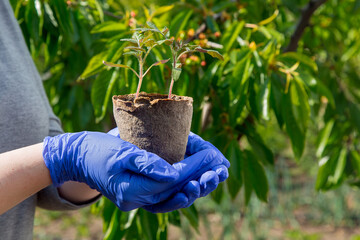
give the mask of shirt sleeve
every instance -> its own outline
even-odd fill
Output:
[[[37,206],[45,209],[54,210],[74,210],[91,205],[100,199],[101,195],[82,204],[75,204],[63,198],[59,194],[57,188],[51,185],[37,193]],[[42,83],[40,81],[39,87],[40,93],[43,99],[46,103],[49,115],[49,136],[55,136],[63,133],[60,120],[54,114],[48,100],[43,87]]]
[[[37,193],[37,206],[45,209],[52,210],[74,210],[91,205],[100,199],[101,195],[82,204],[76,204],[69,201],[59,195],[57,188],[51,185]],[[36,84],[38,89],[38,92],[43,100],[46,106],[48,112],[49,118],[49,129],[48,136],[55,136],[63,133],[63,132],[59,118],[54,114],[47,97],[39,74],[34,64],[33,63],[33,68],[35,75]]]
[[[41,122],[44,118],[43,126],[38,126],[43,128],[41,133],[37,132],[39,135],[28,141],[24,141],[21,143],[27,144],[36,139],[37,141],[47,136],[54,136],[63,133],[60,121],[53,112],[46,95],[40,75],[30,55],[17,20],[16,20],[9,2],[0,0],[0,27],[1,31],[0,36],[0,53],[2,62],[0,64],[0,69],[12,72],[8,80],[14,82],[14,83],[5,88],[2,82],[7,80],[0,74],[2,78],[0,82],[1,91],[9,91],[15,88],[24,85],[16,85],[19,78],[22,79],[27,79],[26,86],[23,91],[31,91],[31,94],[37,95],[36,100],[40,99],[47,111],[41,111],[44,117],[41,117]],[[68,210],[80,208],[91,204],[100,198],[100,196],[84,204],[74,204],[59,196],[58,190],[54,186],[50,186],[37,193],[37,205],[43,208],[58,210]],[[22,66],[21,71],[18,69],[12,70],[13,68],[8,69],[11,65],[12,61],[17,64]],[[43,109],[40,103],[38,109]],[[50,121],[46,124],[47,117]],[[16,144],[11,147],[17,146]],[[21,75],[25,73],[27,75]]]

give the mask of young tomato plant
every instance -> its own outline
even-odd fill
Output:
[[[127,68],[134,72],[137,77],[138,77],[139,81],[136,94],[135,99],[138,97],[143,79],[152,67],[168,62],[170,59],[163,60],[153,63],[144,73],[144,64],[148,55],[153,48],[160,45],[165,44],[170,47],[171,53],[171,62],[172,68],[171,77],[171,81],[167,98],[172,99],[172,89],[175,81],[179,80],[182,70],[182,65],[180,61],[182,56],[187,56],[187,54],[196,52],[205,53],[217,58],[223,60],[223,56],[218,51],[212,50],[204,49],[197,45],[193,45],[186,41],[176,41],[174,37],[170,37],[170,30],[166,27],[160,31],[153,22],[147,22],[148,28],[136,28],[134,33],[131,39],[121,39],[121,41],[126,41],[131,45],[126,47],[129,51],[124,53],[123,55],[127,54],[135,56],[138,60],[139,64],[139,72],[137,72],[131,67],[121,64],[117,64],[103,61],[104,64],[111,67],[118,67]],[[158,33],[162,36],[163,40],[155,40],[153,37],[153,32]]]
[[[218,51],[212,50],[204,49],[197,45],[190,44],[189,42],[180,40],[178,41],[174,40],[176,37],[170,37],[170,30],[166,27],[161,31],[157,28],[155,24],[151,22],[147,22],[147,25],[151,28],[141,28],[137,30],[144,32],[148,31],[160,33],[164,40],[158,41],[160,44],[164,43],[170,47],[172,56],[171,57],[172,72],[171,77],[171,81],[168,94],[168,98],[171,99],[172,94],[172,90],[174,82],[178,80],[180,76],[182,69],[182,65],[180,61],[181,57],[187,54],[197,52],[206,53],[221,60],[224,60],[222,55]]]
[[[120,67],[129,69],[134,72],[134,73],[139,79],[136,93],[135,98],[136,99],[138,98],[142,83],[143,79],[152,67],[168,62],[170,59],[163,60],[153,63],[145,72],[144,66],[147,57],[151,51],[154,47],[160,44],[155,41],[152,37],[152,33],[146,33],[142,34],[141,31],[136,30],[130,39],[120,39],[120,41],[128,42],[129,46],[124,48],[130,50],[122,55],[132,55],[136,57],[139,63],[139,71],[137,72],[132,68],[126,65],[121,64],[117,64],[104,61],[103,60],[103,64],[112,67]]]

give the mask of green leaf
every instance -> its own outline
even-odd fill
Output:
[[[356,127],[358,132],[360,132],[360,109],[357,104],[356,104],[352,102],[347,103],[349,104],[350,115],[350,119],[354,127]]]
[[[263,167],[252,152],[248,151],[246,151],[246,160],[245,160],[249,174],[250,179],[246,179],[251,181],[252,186],[258,198],[262,201],[267,202],[268,200],[268,194],[269,188],[267,178]]]
[[[346,147],[343,147],[340,152],[339,157],[337,160],[337,163],[335,168],[334,175],[332,180],[334,184],[335,184],[339,183],[340,179],[341,178],[345,168],[347,155],[347,151]]]
[[[151,213],[146,211],[147,210],[139,209],[139,216],[141,228],[143,236],[143,239],[156,240],[157,238],[157,233],[159,225],[159,223],[156,214]]]
[[[52,8],[55,12],[60,28],[64,31],[65,34],[69,36],[73,33],[73,29],[71,21],[71,19],[68,9],[67,11],[67,6],[65,1],[49,1],[49,4],[54,7]]]
[[[153,64],[151,65],[156,66],[157,66],[165,63],[169,61],[171,59],[167,59],[163,60],[156,62]]]
[[[111,98],[112,90],[116,81],[118,77],[118,71],[112,70],[108,70],[110,71],[104,71],[97,76],[91,89],[91,101],[94,109],[96,120],[97,123],[102,120],[105,116],[108,103]]]
[[[254,154],[258,156],[258,158],[262,163],[267,164],[274,165],[274,157],[272,152],[265,144],[263,140],[260,135],[256,132],[255,128],[248,126],[246,126],[246,131],[245,129],[246,136],[250,145],[253,150]]]
[[[253,68],[251,64],[251,59],[247,58],[240,61],[235,65],[233,72],[233,78],[230,84],[231,89],[233,92],[234,99],[231,99],[230,112],[231,119],[231,123],[234,127],[237,123],[236,120],[241,114],[246,104],[248,97],[249,76],[251,75]]]
[[[53,12],[50,6],[47,2],[42,3],[44,4],[44,7],[45,13],[49,18],[50,21],[53,26],[57,28],[58,26],[58,24],[56,20]]]
[[[30,1],[26,9],[25,14],[26,27],[28,28],[28,32],[29,32],[36,45],[38,45],[39,44],[41,31],[40,26],[39,28],[40,22],[40,16],[37,14],[37,10],[35,6],[35,1]]]
[[[208,15],[206,18],[206,22],[207,26],[213,33],[216,32],[220,31],[219,28],[219,27],[216,22],[213,16]]]
[[[249,161],[247,159],[247,155],[246,151],[244,155],[244,159],[242,162],[242,169],[243,177],[242,181],[244,185],[244,194],[245,204],[246,206],[249,204],[253,190],[253,186],[251,178],[252,178],[251,175],[252,175],[250,171]]]
[[[137,40],[128,38],[124,38],[126,39],[120,39],[120,41],[123,41],[133,43],[137,45],[138,44]]]
[[[177,35],[179,31],[184,30],[193,12],[194,11],[191,10],[187,11],[180,11],[176,16],[172,18],[170,26],[171,31],[174,37],[175,36]]]
[[[136,57],[139,57],[139,53],[137,52],[131,51],[127,51],[129,52],[124,52],[123,55],[132,55]]]
[[[316,155],[317,157],[321,157],[323,153],[329,138],[334,125],[334,119],[332,119],[328,121],[325,126],[322,130],[319,136],[319,143],[317,148]]]
[[[223,56],[217,51],[215,50],[207,50],[207,54],[211,55],[213,57],[217,58],[221,60],[224,60]]]
[[[180,209],[181,213],[186,217],[192,227],[199,233],[199,218],[197,210],[194,205],[189,206],[191,207],[185,208]]]
[[[262,73],[261,72],[261,77],[263,81],[264,82],[260,83],[260,87],[259,91],[256,96],[256,101],[257,107],[261,117],[265,120],[269,120],[270,119],[269,114],[269,108],[270,88],[270,82],[268,78]],[[266,78],[266,80],[263,79]]]
[[[146,53],[146,50],[142,48],[133,46],[129,46],[125,47],[125,49],[129,49],[137,52],[142,52]]]
[[[309,67],[312,71],[317,72],[318,70],[318,68],[316,62],[314,61],[309,57],[303,54],[296,52],[286,52],[288,53],[284,53],[278,56],[278,60],[283,61],[289,59],[293,60],[298,61],[303,64],[304,64]]]
[[[223,199],[224,195],[224,192],[223,185],[224,184],[220,183],[215,190],[210,193],[211,196],[214,201],[218,204],[220,204],[222,199]]]
[[[174,81],[177,81],[179,79],[182,69],[180,68],[174,68],[173,66],[172,71],[172,77]]]
[[[200,47],[196,47],[194,50],[199,52],[206,53],[209,51]]]
[[[169,212],[169,222],[174,225],[178,227],[181,227],[181,220],[179,212],[179,210],[174,210],[176,211]]]
[[[164,42],[166,45],[170,45],[174,42],[173,41],[172,39],[164,39],[166,40],[161,40],[157,41],[158,46],[159,45],[162,45]]]
[[[128,65],[118,64],[107,62],[103,60],[103,62],[102,60],[103,64],[111,67],[117,67],[126,68],[130,69],[132,67],[126,66]]]
[[[293,151],[296,158],[298,160],[300,159],[304,150],[305,142],[305,138],[306,132],[303,132],[299,126],[297,121],[295,117],[294,116],[292,104],[293,106],[293,104],[290,97],[290,94],[285,94],[284,96],[283,94],[282,106],[281,104],[282,110],[282,116],[286,125],[286,130],[290,138]]]
[[[279,12],[279,11],[277,8],[274,13],[268,18],[263,20],[258,23],[259,26],[265,25],[271,22],[278,16]]]
[[[323,157],[319,162],[319,169],[315,187],[317,191],[322,189],[326,190],[337,186],[341,181],[343,173],[345,168],[347,156],[347,147],[342,147],[341,149],[337,148],[333,150],[331,155]]]
[[[360,156],[359,152],[355,151],[357,150],[352,150],[350,153],[350,158],[353,166],[354,166],[357,173],[357,176],[360,176]]]
[[[295,77],[291,82],[290,87],[290,93],[292,108],[292,110],[295,120],[301,131],[305,133],[307,129],[309,120],[310,118],[310,108],[308,100],[308,96],[304,88],[304,84],[303,83],[299,78]]]
[[[146,22],[148,26],[157,32],[161,33],[161,32],[154,23],[153,23],[149,21]]]
[[[120,214],[121,214],[119,209],[115,208],[115,211],[113,212],[111,220],[109,225],[104,235],[104,240],[110,240],[115,239],[118,237],[119,225]]]
[[[157,7],[155,11],[150,15],[153,17],[154,17],[158,15],[162,15],[161,14],[169,12],[170,10],[174,8],[175,5],[169,5],[167,6],[163,6]]]
[[[221,40],[223,47],[224,45],[224,52],[229,52],[240,33],[245,23],[244,21],[240,22],[235,21],[231,27],[227,28],[227,30],[223,36],[222,41]]]
[[[85,79],[97,73],[103,68],[103,64],[102,61],[107,58],[107,53],[108,52],[104,51],[96,55],[91,58],[88,64],[83,72],[80,77],[83,79]]]
[[[243,158],[244,158],[240,149],[239,143],[235,140],[232,140],[228,147],[227,154],[226,154],[231,164],[229,170],[229,177],[226,182],[227,184],[228,190],[233,201],[236,197],[241,188],[243,176],[242,175],[242,164]]]

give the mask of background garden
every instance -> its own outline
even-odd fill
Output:
[[[359,187],[360,165],[359,141],[360,121],[360,60],[360,0],[320,0],[233,0],[132,1],[100,0],[10,0],[32,56],[44,81],[44,85],[55,114],[61,118],[64,130],[72,132],[86,130],[107,131],[115,126],[112,115],[111,96],[136,92],[136,75],[126,69],[109,68],[101,64],[103,60],[138,67],[131,55],[122,56],[125,45],[118,39],[130,37],[134,28],[146,26],[146,21],[152,21],[161,29],[165,26],[169,27],[172,36],[181,41],[191,40],[203,47],[217,50],[225,57],[223,62],[203,54],[195,54],[183,61],[183,71],[173,90],[175,94],[194,97],[194,110],[192,130],[219,148],[231,162],[229,179],[208,197],[198,200],[193,207],[170,213],[154,215],[140,209],[125,213],[118,210],[105,198],[95,206],[75,213],[71,212],[63,213],[37,210],[34,238],[39,239],[166,239],[356,239],[360,238],[360,230],[356,228],[360,219]],[[144,81],[142,91],[168,93],[171,66],[165,64],[152,69]],[[156,48],[149,56],[149,63],[167,58],[166,48]]]

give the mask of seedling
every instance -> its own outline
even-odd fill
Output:
[[[139,74],[132,68],[128,66],[120,64],[116,64],[103,61],[104,64],[111,67],[118,67],[127,68],[133,71],[139,79],[139,81],[136,94],[135,99],[138,97],[143,79],[152,67],[168,62],[170,59],[162,60],[153,64],[143,73],[144,64],[147,56],[154,47],[164,44],[164,43],[170,47],[171,52],[171,63],[172,67],[171,78],[168,95],[168,99],[172,99],[172,89],[175,81],[179,80],[182,70],[182,65],[180,61],[181,57],[187,54],[196,52],[205,53],[217,58],[223,60],[223,56],[218,51],[212,50],[204,49],[197,45],[193,45],[185,41],[184,43],[182,40],[176,41],[174,37],[170,37],[170,30],[166,27],[160,31],[153,22],[147,22],[148,28],[136,28],[134,33],[131,39],[121,39],[121,41],[126,41],[131,45],[125,48],[130,50],[129,52],[125,52],[124,55],[127,54],[133,55],[139,60]],[[163,40],[156,41],[152,36],[154,32],[158,33],[162,36]]]
[[[158,41],[159,45],[164,43],[170,47],[172,56],[171,57],[172,70],[170,87],[169,88],[168,98],[171,99],[172,94],[172,90],[174,82],[178,80],[181,74],[182,70],[182,65],[180,61],[181,57],[186,54],[197,52],[207,53],[208,54],[219,59],[224,60],[222,55],[218,51],[212,50],[204,49],[197,45],[192,45],[186,41],[184,43],[182,40],[176,41],[174,37],[170,37],[170,30],[166,27],[161,31],[157,28],[155,24],[151,22],[147,22],[147,25],[151,28],[142,28],[136,29],[141,32],[146,32],[148,31],[160,33],[164,40]]]
[[[122,55],[131,55],[135,56],[138,60],[139,64],[139,72],[128,66],[127,65],[111,63],[109,62],[103,61],[103,65],[104,64],[111,67],[118,67],[130,69],[139,79],[136,94],[134,99],[138,98],[142,83],[142,80],[153,66],[157,66],[166,63],[171,59],[162,60],[154,63],[144,72],[144,65],[147,57],[153,48],[159,44],[152,39],[151,36],[153,34],[142,34],[137,30],[132,36],[132,38],[128,39],[120,39],[120,41],[128,42],[130,46],[124,48],[130,50]]]

